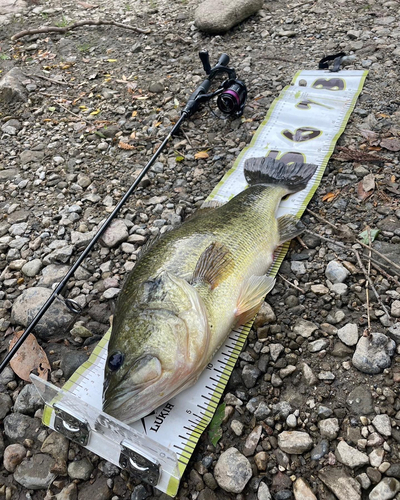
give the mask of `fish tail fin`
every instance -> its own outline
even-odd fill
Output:
[[[244,173],[246,180],[250,186],[258,184],[280,186],[286,188],[290,194],[303,190],[316,171],[318,167],[314,164],[295,162],[289,164],[267,157],[261,157],[259,158],[251,158],[245,161],[244,168]]]

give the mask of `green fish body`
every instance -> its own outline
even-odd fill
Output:
[[[315,165],[301,164],[288,165],[268,158],[256,158],[245,161],[245,174],[249,187],[222,206],[202,209],[176,229],[170,231],[157,240],[140,258],[125,283],[119,297],[114,318],[105,373],[104,398],[104,411],[129,424],[142,417],[194,383],[234,327],[245,323],[254,317],[266,294],[273,286],[274,280],[265,274],[272,263],[274,251],[278,246],[302,232],[302,225],[296,217],[289,215],[276,219],[276,212],[282,198],[286,195],[303,189],[316,170]]]

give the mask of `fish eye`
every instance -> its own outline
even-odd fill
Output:
[[[108,360],[108,366],[111,371],[117,371],[122,365],[124,361],[124,354],[119,351],[117,351],[111,355],[110,356]]]

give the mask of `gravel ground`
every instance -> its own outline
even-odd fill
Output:
[[[400,27],[397,1],[265,3],[262,10],[224,35],[203,35],[193,24],[196,1],[166,2],[162,0],[84,3],[31,0],[20,12],[0,17],[0,77],[15,67],[21,71],[16,100],[1,109],[0,188],[0,311],[1,350],[4,354],[14,331],[20,330],[58,282],[171,128],[189,95],[204,75],[196,52],[207,47],[213,63],[225,51],[250,91],[244,119],[220,121],[206,107],[183,126],[181,134],[173,139],[127,205],[102,246],[98,246],[69,283],[66,295],[81,304],[84,313],[75,317],[61,303],[56,303],[37,329],[37,336],[51,363],[51,381],[60,386],[88,356],[108,327],[115,297],[145,242],[191,214],[225,173],[260,124],[273,100],[298,69],[315,68],[322,55],[343,51],[357,55],[353,67],[370,71],[360,98],[303,221],[309,231],[293,243],[276,284],[256,320],[224,395],[226,405],[222,439],[214,447],[205,432],[182,479],[178,498],[200,500],[233,498],[267,500],[400,499],[400,326],[400,284],[397,279],[400,262],[399,158],[400,136],[398,65],[400,57]],[[0,436],[1,467],[0,498],[80,500],[167,498],[147,485],[127,480],[119,469],[41,425],[42,405],[34,390],[7,368],[0,377],[0,414],[5,432]],[[152,31],[148,35],[111,26],[86,27],[67,34],[31,35],[11,44],[10,36],[27,27],[59,25],[94,17],[108,18]],[[366,228],[379,229],[371,259],[356,238]],[[366,276],[370,277],[377,294],[369,288],[367,308]],[[207,159],[195,159],[195,153],[208,150]]]

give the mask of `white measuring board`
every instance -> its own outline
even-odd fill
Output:
[[[233,165],[206,200],[227,201],[247,187],[243,172],[244,161],[249,158],[270,156],[286,162],[300,161],[317,164],[318,168],[306,189],[289,197],[280,204],[278,216],[289,213],[300,217],[318,186],[329,158],[333,151],[337,140],[343,131],[367,76],[367,71],[343,71],[332,73],[328,71],[315,70],[298,72],[289,86],[284,89],[272,105],[265,119],[256,132],[249,146],[242,151]],[[131,427],[143,449],[147,446],[147,454],[152,454],[161,464],[161,477],[156,487],[172,496],[176,495],[181,477],[200,437],[212,418],[251,327],[250,323],[231,333],[195,385],[181,393],[146,417],[137,422]],[[67,408],[70,403],[77,411],[81,400],[84,414],[92,413],[89,420],[94,422],[87,448],[118,466],[119,444],[130,428],[102,413],[102,392],[109,331],[95,349],[89,360],[78,369],[54,399],[62,403]],[[288,243],[281,247],[270,270],[270,275],[276,275],[288,248]],[[54,428],[54,411],[50,400],[42,417],[45,424]],[[98,423],[103,417],[108,422],[106,431]],[[119,432],[112,434],[110,422],[114,423]],[[47,389],[59,390],[50,384],[46,384]]]

